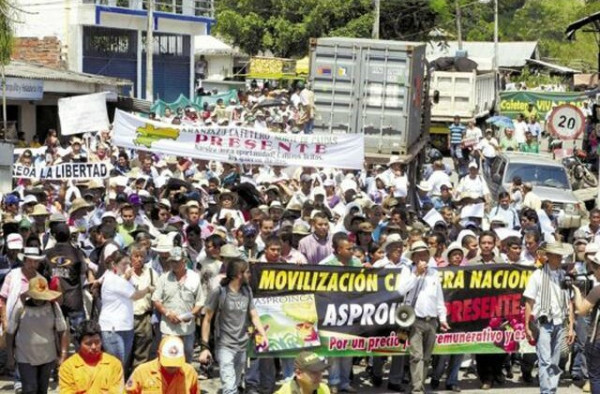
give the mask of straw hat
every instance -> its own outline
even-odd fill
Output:
[[[43,260],[45,257],[37,247],[26,247],[23,249],[23,253],[19,253],[18,256],[19,260],[24,261],[27,257],[27,259],[36,260]]]
[[[243,256],[242,252],[236,247],[231,244],[227,244],[222,246],[220,253],[220,257],[225,258],[242,258]]]
[[[36,204],[33,209],[32,214],[31,212],[30,216],[49,216],[50,214],[47,209],[45,205],[41,204]]]
[[[156,245],[151,249],[159,253],[166,253],[170,252],[173,247],[172,239],[165,234],[158,235],[158,239]]]
[[[463,257],[466,253],[464,248],[462,248],[461,244],[457,242],[452,242],[448,247],[443,253],[443,259],[447,261],[449,261],[449,256],[451,252],[456,251],[460,251],[463,253]]]
[[[69,215],[71,215],[75,212],[81,209],[87,209],[92,207],[92,205],[88,203],[85,199],[81,198],[76,198],[72,203],[69,211]]]
[[[298,223],[294,225],[293,224],[292,234],[303,235],[307,235],[311,234],[310,227],[302,223]]]
[[[426,243],[422,241],[417,241],[412,244],[412,245],[410,249],[406,254],[406,258],[413,260],[412,259],[412,257],[414,253],[425,251],[429,252],[429,249]]]
[[[571,253],[561,242],[551,242],[540,248],[545,252],[551,254],[562,256],[563,256],[567,255]]]
[[[232,200],[234,205],[237,203],[238,199],[238,194],[226,189],[225,189],[223,190],[222,190],[218,197],[218,201],[221,202],[226,197],[230,197]]]
[[[57,291],[50,290],[48,286],[47,280],[42,276],[36,276],[29,281],[29,288],[26,294],[29,297],[36,300],[47,301],[51,301],[56,299],[61,296],[61,292]]]
[[[426,192],[431,192],[433,189],[432,185],[427,181],[423,180],[417,185],[417,187],[418,189],[423,191]]]

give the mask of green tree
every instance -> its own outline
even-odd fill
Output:
[[[0,0],[0,74],[2,86],[2,106],[4,138],[6,138],[7,122],[6,99],[6,87],[5,66],[9,64],[12,51],[14,44],[14,35],[13,26],[16,10],[8,0]]]
[[[270,50],[274,55],[284,57],[301,57],[307,55],[309,39],[326,36],[337,36],[370,38],[374,19],[373,5],[372,0],[216,0],[216,32],[250,55],[254,55],[261,51]],[[439,13],[446,11],[446,0],[381,0],[380,37],[384,39],[394,39],[415,41],[426,39],[429,32],[435,25]]]

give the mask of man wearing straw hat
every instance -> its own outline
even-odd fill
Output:
[[[554,393],[557,389],[562,371],[559,366],[561,351],[565,341],[565,334],[568,345],[572,345],[574,338],[573,328],[574,318],[573,310],[569,294],[561,285],[565,277],[565,273],[561,268],[562,260],[569,252],[562,244],[557,242],[547,244],[542,250],[546,258],[545,264],[531,275],[523,295],[525,299],[525,329],[528,340],[537,342],[536,350],[539,362],[539,380],[541,393]],[[537,329],[532,331],[532,326]],[[538,335],[533,335],[536,330]]]

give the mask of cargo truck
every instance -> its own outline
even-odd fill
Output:
[[[430,105],[424,43],[348,38],[320,38],[310,40],[310,69],[309,80],[315,95],[315,133],[363,133],[365,137],[365,161],[387,163],[391,155],[397,155],[406,166],[409,181],[415,185],[424,156],[424,149],[429,141],[429,121]]]
[[[476,71],[463,72],[433,71],[431,77],[430,94],[436,97],[436,103],[431,106],[431,126],[430,131],[432,145],[443,152],[448,150],[449,126],[455,115],[459,115],[463,123],[471,119],[482,119],[486,117],[494,106],[496,94],[494,72],[480,73]]]

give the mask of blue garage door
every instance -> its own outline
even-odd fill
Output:
[[[182,94],[189,97],[190,71],[191,64],[190,53],[190,36],[186,35],[178,35],[159,33],[154,33],[154,40],[153,72],[154,78],[154,99],[159,98],[167,102],[174,101]],[[145,87],[146,75],[146,65],[144,60],[142,67],[142,82]],[[143,60],[146,56],[144,50]],[[144,91],[143,95],[145,96],[145,88]]]
[[[107,28],[92,26],[84,26],[83,37],[83,72],[100,75],[127,79],[134,83],[134,94],[137,72],[137,35],[136,31],[131,30]],[[129,94],[128,88],[124,93]]]

